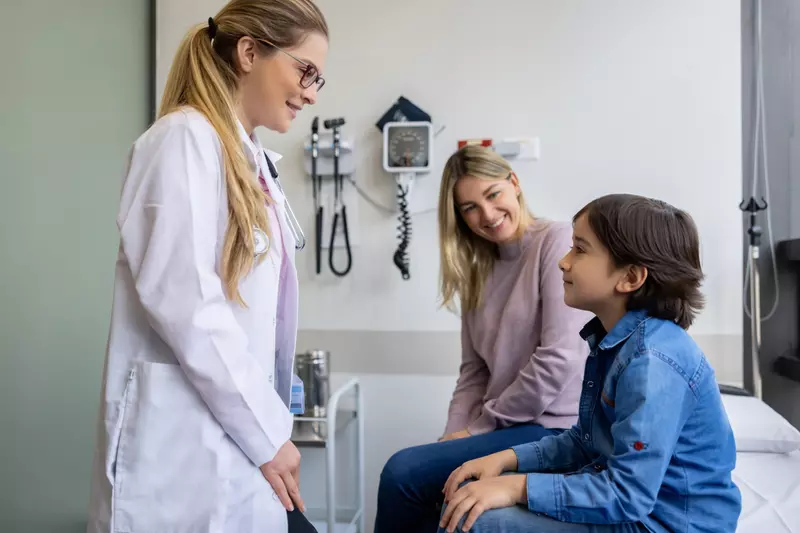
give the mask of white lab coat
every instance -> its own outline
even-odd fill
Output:
[[[240,134],[251,165],[260,169],[277,204],[283,242],[283,281],[278,288],[267,260],[259,264],[239,285],[247,308],[226,300],[219,274],[228,210],[220,141],[214,130],[200,113],[190,109],[164,116],[136,141],[122,190],[118,224],[121,238],[116,270],[112,316],[105,364],[92,486],[88,532],[175,533],[279,533],[286,530],[286,512],[257,466],[270,461],[291,435],[292,417],[288,409],[296,341],[298,294],[294,240],[286,222],[283,195],[273,180],[257,137],[249,138],[240,124]]]

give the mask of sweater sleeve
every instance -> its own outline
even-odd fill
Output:
[[[473,413],[480,405],[485,395],[489,378],[489,371],[483,359],[478,354],[472,344],[468,321],[462,316],[461,338],[462,358],[458,380],[450,404],[445,434],[447,434],[466,429],[473,417]]]
[[[511,385],[496,398],[485,403],[481,414],[467,429],[473,434],[485,433],[515,423],[529,423],[542,415],[545,411],[583,371],[589,348],[578,333],[590,317],[587,313],[568,307],[564,302],[563,279],[557,263],[569,249],[572,242],[572,232],[570,226],[553,224],[543,242],[540,254],[538,294],[530,295],[530,302],[540,302],[542,319],[540,342],[528,361]]]

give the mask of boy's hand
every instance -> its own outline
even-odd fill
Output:
[[[516,454],[513,450],[509,449],[478,459],[466,462],[460,467],[451,473],[447,481],[443,490],[445,497],[444,501],[448,503],[463,482],[469,479],[481,480],[499,476],[505,472],[516,471],[518,462]]]
[[[473,482],[459,489],[448,503],[440,522],[440,527],[445,528],[450,533],[454,532],[463,516],[469,512],[461,530],[467,533],[481,514],[489,510],[513,506],[519,503],[527,503],[526,475],[518,474],[491,478]]]

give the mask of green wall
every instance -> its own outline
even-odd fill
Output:
[[[148,125],[151,109],[151,0],[26,0],[3,2],[0,38],[0,227],[0,529],[3,533],[72,532],[84,531],[89,488],[90,467],[104,351],[107,334],[117,239],[115,219],[122,169],[129,146]]]

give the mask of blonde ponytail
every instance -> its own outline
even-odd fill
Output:
[[[216,33],[213,41],[206,24],[193,28],[183,40],[175,56],[165,87],[158,115],[159,118],[186,106],[191,107],[204,115],[217,132],[221,144],[228,204],[228,225],[224,241],[221,274],[228,298],[244,305],[239,289],[239,281],[252,269],[254,258],[254,226],[262,229],[271,237],[267,214],[263,204],[269,200],[256,180],[240,139],[233,97],[238,85],[238,76],[233,61],[233,52],[240,38],[244,36],[271,42],[280,47],[289,47],[297,44],[308,33],[316,31],[327,37],[328,30],[322,14],[310,0],[232,0],[214,17]]]

